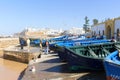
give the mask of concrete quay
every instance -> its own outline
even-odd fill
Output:
[[[35,47],[31,47],[31,49],[29,49],[26,47],[23,48],[25,49],[20,49],[20,47],[13,46],[9,46],[11,47],[6,48],[3,50],[4,54],[3,58],[4,56],[4,60],[5,59],[13,60],[19,62],[27,63],[28,65],[29,61],[30,61],[36,58],[40,58],[41,55],[40,50],[39,48]]]
[[[31,60],[28,65],[29,66],[25,69],[26,70],[22,72],[18,80],[106,80],[105,73],[104,71],[89,71],[81,69],[82,70],[76,71],[70,71],[69,69],[69,65],[68,67],[67,63],[63,62],[62,63],[57,55],[57,53],[53,53],[55,52],[51,53],[47,55],[42,54],[41,57],[41,58],[35,60]],[[31,71],[31,70],[34,66],[35,71]]]

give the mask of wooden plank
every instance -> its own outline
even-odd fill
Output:
[[[117,49],[120,49],[120,46],[119,45],[115,45],[116,50]]]
[[[111,53],[103,47],[101,47],[103,51],[107,54]]]
[[[97,57],[97,56],[94,52],[89,46],[88,49],[88,50],[91,55],[95,57]]]

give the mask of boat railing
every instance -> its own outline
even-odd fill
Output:
[[[115,48],[119,50],[120,50],[120,46],[119,45],[115,45]]]

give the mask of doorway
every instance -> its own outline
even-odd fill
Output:
[[[117,38],[115,39],[119,40],[119,34],[120,32],[118,28],[117,31]]]
[[[110,39],[111,39],[111,27],[109,25],[107,28],[107,38]]]

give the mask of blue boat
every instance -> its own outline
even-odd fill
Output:
[[[77,70],[82,68],[92,70],[104,70],[103,61],[105,57],[106,57],[111,53],[117,50],[116,47],[116,43],[105,43],[107,44],[99,44],[95,45],[81,46],[67,47],[66,46],[65,51],[67,55],[66,59],[69,66],[71,70]],[[118,44],[120,45],[120,43],[117,43]]]
[[[60,42],[66,40],[66,36],[64,35],[62,36],[52,38],[45,40],[47,39],[43,40],[42,41],[42,45],[45,46],[46,46],[46,41],[48,41],[50,45],[50,49],[54,49],[52,48],[53,46],[56,42]]]
[[[23,42],[23,46],[27,46],[27,42],[25,38],[23,37],[19,37],[19,41],[20,45],[22,41]]]
[[[65,34],[64,36],[61,36],[49,39],[49,42],[54,42],[63,40],[67,39],[66,38]]]
[[[78,37],[74,36],[64,36],[62,37],[61,35],[61,37],[49,39],[49,43],[50,49],[56,51],[55,45],[60,44],[60,45],[64,44],[68,44],[68,47],[71,42],[73,45],[73,42],[84,41],[82,40],[87,40],[89,39],[85,38],[85,35],[84,37],[83,35]]]
[[[40,42],[40,39],[38,38],[30,38],[30,45],[33,46],[39,46]]]
[[[120,80],[120,60],[119,51],[117,50],[113,52],[107,56],[104,60],[104,65],[106,73],[106,76],[107,80]]]
[[[72,41],[62,42],[56,43],[56,46],[54,48],[56,52],[57,52],[59,57],[62,61],[66,61],[66,57],[67,55],[65,49],[65,47],[69,47],[78,46],[87,46],[89,45],[102,44],[111,42],[108,40],[91,40],[93,39],[90,40],[86,41],[88,40],[83,41],[85,40]]]

